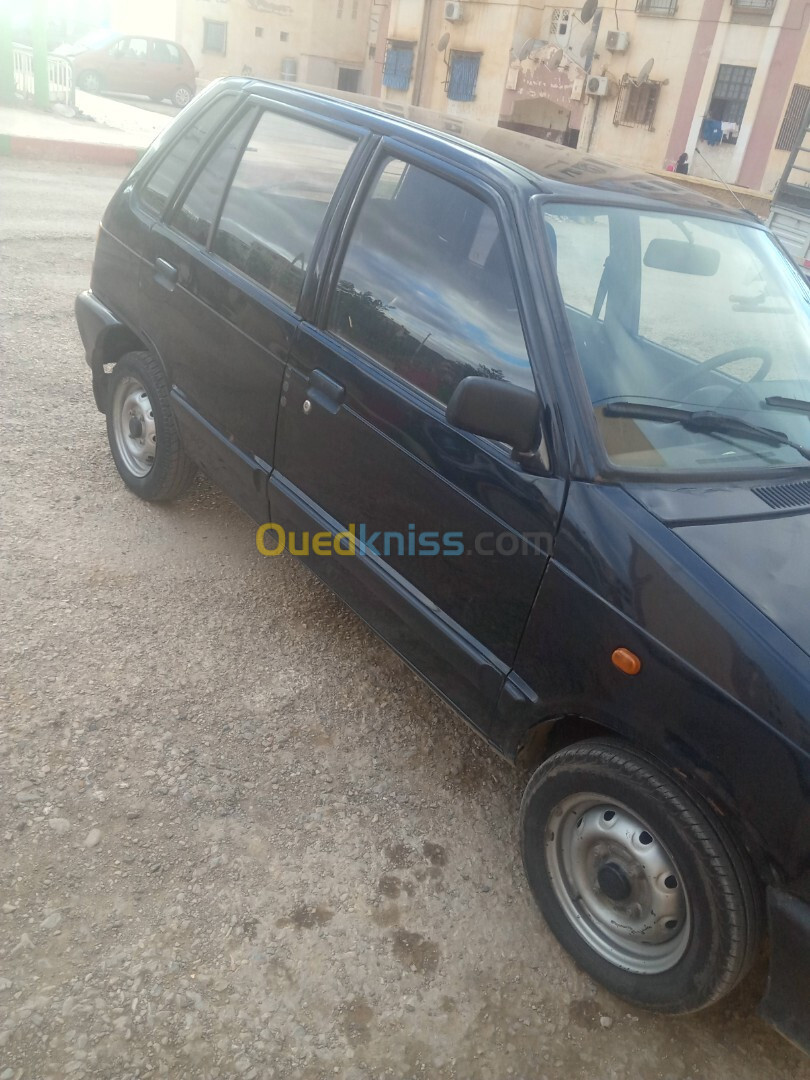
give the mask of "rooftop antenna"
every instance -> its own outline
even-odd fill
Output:
[[[700,150],[698,146],[695,146],[694,151],[708,166],[720,182],[736,201],[744,212],[759,221],[755,213],[747,208],[728,183],[717,171]]]

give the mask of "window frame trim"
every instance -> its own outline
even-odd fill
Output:
[[[211,260],[211,265],[220,272],[223,268],[288,313],[292,313],[299,319],[304,318],[311,307],[314,288],[311,280],[318,272],[321,253],[332,207],[336,212],[339,205],[338,199],[348,182],[361,147],[365,144],[368,131],[356,125],[311,112],[298,106],[254,94],[246,94],[243,106],[235,110],[222,134],[213,140],[211,149],[200,158],[200,169],[190,170],[166,210],[166,214],[173,213],[211,156],[219,146],[227,131],[251,108],[257,106],[256,115],[233,165],[221,196],[215,219],[209,232],[205,249],[201,247],[182,233],[171,227],[167,215],[160,220],[174,237],[181,237]],[[246,148],[264,114],[269,112],[286,116],[355,140],[355,148],[351,154],[332,197],[315,240],[297,304],[292,305],[213,250],[213,243],[228,196]]]
[[[198,248],[210,253],[214,235],[222,212],[225,198],[230,189],[236,170],[259,119],[258,110],[254,110],[254,118],[247,128],[234,161],[229,171],[207,234],[205,245],[200,245],[176,227],[172,220],[180,209],[202,173],[229,135],[249,113],[251,107],[246,101],[233,111],[227,122],[190,168],[167,205],[161,218],[162,223],[173,233],[183,236]]]
[[[540,357],[535,349],[530,307],[516,265],[525,259],[522,250],[516,242],[517,222],[503,193],[471,171],[392,136],[381,136],[366,164],[328,254],[328,264],[320,285],[310,326],[326,346],[337,350],[348,360],[387,383],[392,392],[402,393],[404,389],[411,401],[424,407],[427,402],[436,416],[445,417],[446,406],[390,368],[386,367],[356,345],[340,337],[329,328],[328,321],[347,251],[363,208],[370,197],[387,159],[393,158],[423,169],[477,197],[493,211],[507,250],[511,279],[530,370],[539,400],[543,401],[543,381],[540,376]],[[541,425],[544,441],[548,434],[546,420]],[[487,446],[499,446],[490,440],[483,440]]]
[[[142,175],[138,175],[134,183],[133,193],[135,207],[151,221],[164,221],[166,214],[170,212],[189,175],[195,168],[198,161],[207,152],[204,146],[192,158],[176,186],[170,193],[162,211],[156,211],[143,200],[142,193],[158,170],[183,138],[188,135],[198,120],[224,99],[232,98],[231,111],[226,113],[222,128],[228,127],[240,109],[236,104],[242,96],[238,90],[228,90],[214,96],[199,113],[195,113],[177,134],[163,145]]]
[[[203,33],[202,52],[211,55],[227,56],[228,32],[228,20],[209,19],[203,15]],[[206,45],[206,41],[209,25],[216,25],[224,28],[223,41],[223,47],[220,49],[211,48]]]

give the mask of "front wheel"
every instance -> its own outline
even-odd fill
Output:
[[[81,73],[78,79],[78,85],[80,89],[88,93],[97,94],[101,93],[104,87],[103,78],[99,72],[89,70]]]
[[[109,444],[118,472],[128,487],[141,498],[148,501],[167,501],[178,497],[189,487],[196,473],[196,467],[183,449],[170,404],[168,388],[159,364],[148,352],[129,353],[117,362],[109,378],[106,413]]]
[[[716,814],[651,757],[613,740],[593,739],[555,753],[535,772],[526,788],[521,809],[521,842],[525,868],[534,897],[554,934],[583,969],[612,992],[635,1005],[660,1012],[681,1013],[702,1009],[729,993],[750,968],[761,938],[761,893],[750,864]]]

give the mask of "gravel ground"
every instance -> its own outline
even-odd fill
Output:
[[[726,1003],[702,1015],[672,1020],[633,1011],[594,985],[562,953],[531,904],[518,858],[514,828],[523,778],[499,760],[314,578],[291,558],[261,559],[249,521],[203,479],[174,507],[149,507],[127,493],[115,474],[72,315],[72,296],[88,282],[96,222],[120,175],[116,171],[0,161],[2,380],[2,718],[0,722],[0,1080],[99,1077],[246,1078],[524,1078],[528,1080],[810,1080],[809,1062],[752,1015],[762,969]]]

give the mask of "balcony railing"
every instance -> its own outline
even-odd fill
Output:
[[[771,15],[775,6],[775,0],[731,0],[732,6],[735,12],[759,15]]]
[[[676,14],[678,5],[676,0],[636,0],[636,12],[642,14],[664,17],[671,17]]]

